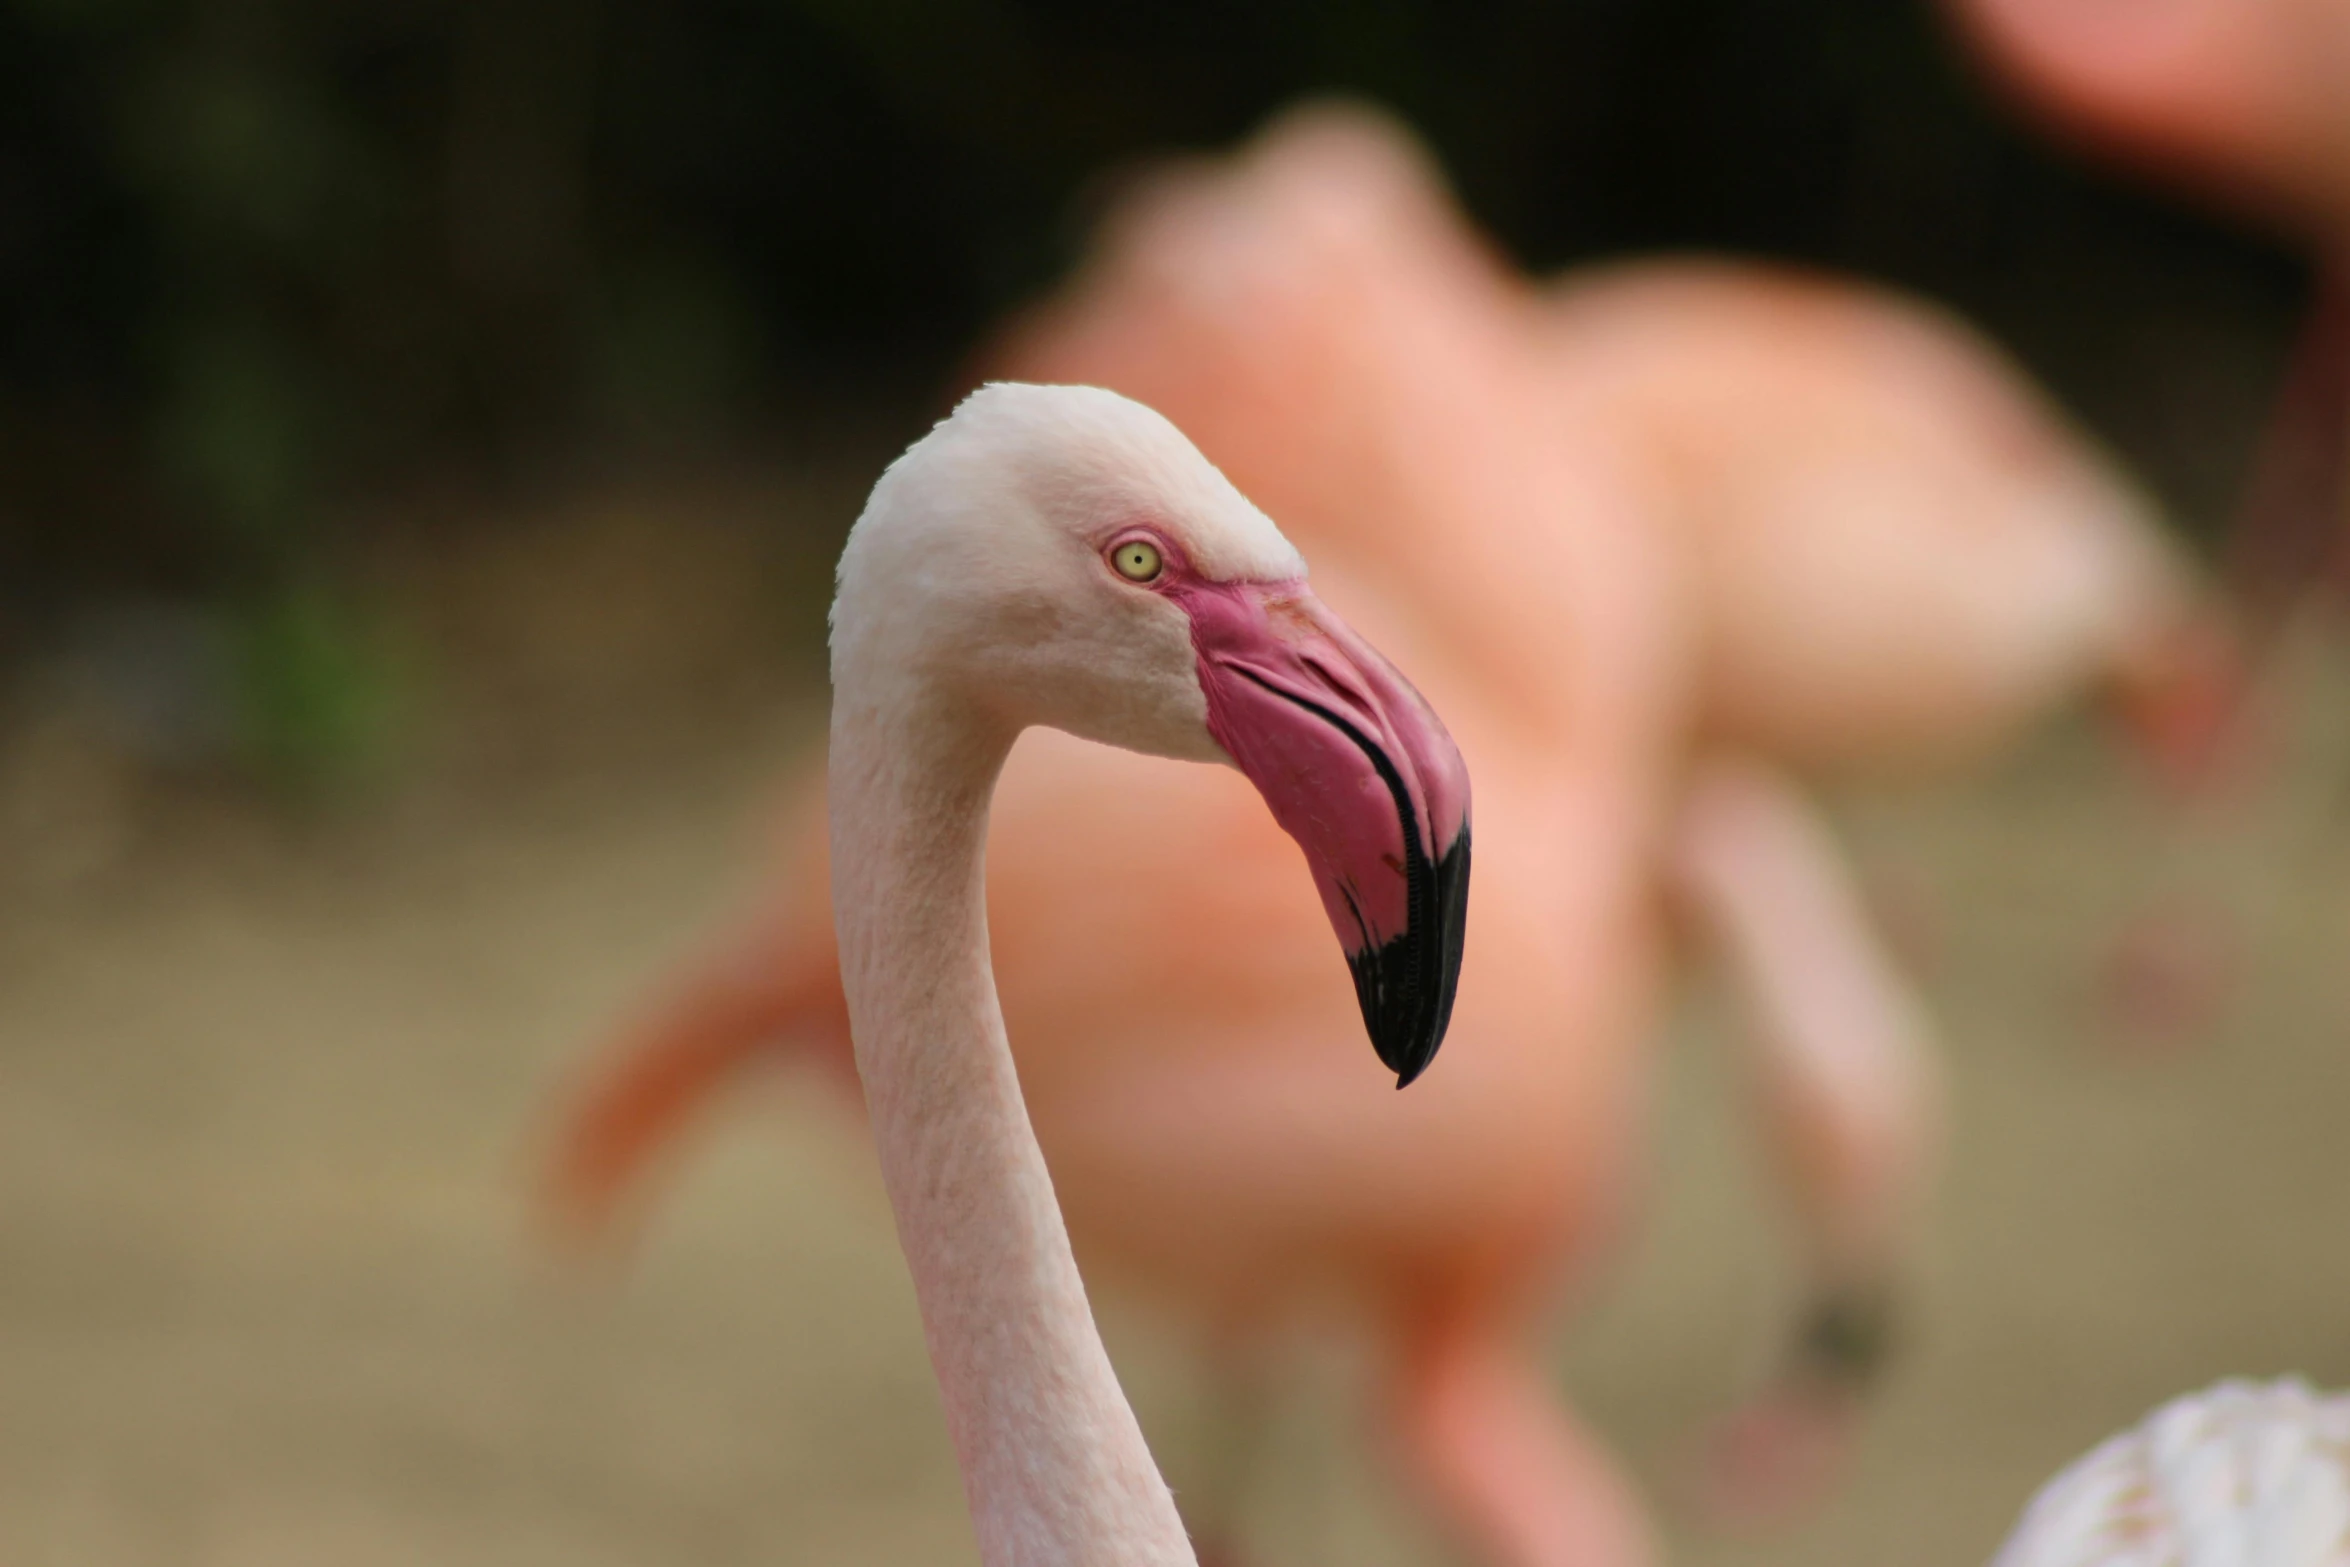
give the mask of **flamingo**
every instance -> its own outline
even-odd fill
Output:
[[[995,1567],[1048,1563],[1194,1563],[1193,1549],[1104,1351],[1021,1092],[993,979],[982,898],[989,798],[1017,734],[1038,724],[1155,756],[1232,763],[1303,849],[1324,911],[1340,936],[1374,1047],[1402,1086],[1426,1069],[1445,1033],[1458,979],[1469,860],[1468,775],[1445,730],[1409,685],[1306,588],[1304,562],[1271,523],[1158,414],[1100,389],[1001,385],[980,390],[886,471],[844,547],[833,610],[830,842],[842,874],[832,890],[846,1015],[886,1189],[907,1260],[983,1560]],[[1198,983],[1178,966],[1162,982]]]
[[[2339,0],[2169,0],[2159,5],[2118,5],[2089,0],[1949,0],[1962,30],[2015,92],[2053,126],[2105,153],[2198,188],[2237,211],[2308,242],[2320,269],[2318,296],[2235,526],[2236,571],[2272,617],[2320,572],[2343,576],[2344,504],[2350,501],[2350,202],[2350,6]]]
[[[2091,1563],[2240,1564],[2244,1567],[2334,1567],[2350,1558],[2350,1395],[2318,1395],[2297,1378],[2262,1384],[2233,1380],[2163,1405],[2136,1427],[2107,1441],[2060,1473],[2032,1501],[1992,1567],[2088,1567]]]
[[[1531,289],[1460,216],[1426,153],[1391,120],[1324,106],[1288,116],[1233,160],[1173,164],[1142,183],[1105,221],[1093,254],[1067,288],[1011,325],[982,361],[1006,372],[1102,382],[1178,410],[1212,454],[1268,495],[1319,553],[1385,564],[1385,582],[1470,647],[1488,639],[1494,611],[1445,585],[1462,568],[1513,596],[1568,581],[1534,562],[1564,521],[1639,568],[1645,587],[1610,604],[1555,599],[1549,648],[1529,637],[1480,664],[1498,684],[1525,675],[1508,660],[1572,669],[1601,635],[1641,672],[1617,688],[1675,730],[1666,743],[1684,757],[1733,752],[1818,782],[1958,767],[2011,744],[2072,694],[2102,690],[2160,778],[2178,789],[2226,780],[2241,673],[2230,611],[2170,540],[2157,508],[1992,346],[1941,313],[1891,294],[1757,266],[1695,261],[1615,267]],[[1423,406],[1488,408],[1459,391],[1466,342],[1485,341],[1486,376],[1544,414],[1540,438],[1579,455],[1605,452],[1636,495],[1631,512],[1484,506],[1465,519],[1439,497],[1353,501],[1334,513],[1303,492],[1322,474],[1385,476],[1365,435],[1382,364],[1425,366]],[[2154,1021],[2180,1032],[2217,1004],[2220,942],[2195,911],[2156,909],[2125,932],[2107,971],[2122,999],[2175,997]],[[1875,1075],[1906,1090],[1817,1091],[1852,1112],[1844,1135],[1876,1145],[1904,1136],[1918,1145],[1894,1190],[1914,1190],[1933,1143],[1912,1030],[1886,1030]],[[1865,1186],[1799,1188],[1798,1196],[1867,1214],[1891,1203]],[[1464,440],[1463,483],[1511,470]],[[1864,925],[1841,940],[1852,964],[1876,963]],[[1594,618],[1637,610],[1651,626],[1608,631]],[[1848,1226],[1844,1215],[1804,1215],[1808,1228]],[[1474,558],[1460,551],[1465,526],[1483,532]],[[1502,368],[1514,348],[1537,378]]]
[[[1259,224],[1222,223],[1231,292],[1166,275],[1176,302],[1206,301],[1136,340],[1191,345],[1124,390],[1181,407],[1196,439],[1313,542],[1331,599],[1409,659],[1477,763],[1484,841],[1506,846],[1481,875],[1483,987],[1465,991],[1460,1026],[1479,1048],[1403,1118],[1352,1091],[1340,1056],[1344,998],[1310,983],[1314,920],[1285,880],[1202,874],[1184,846],[1262,837],[1261,816],[1194,775],[1141,778],[1127,759],[1033,738],[1014,754],[998,796],[991,917],[1023,1080],[1083,1256],[1192,1309],[1219,1343],[1242,1348],[1334,1296],[1371,1325],[1387,1384],[1382,1426],[1408,1471],[1456,1532],[1496,1563],[1637,1563],[1652,1556],[1644,1517],[1613,1463],[1549,1392],[1529,1341],[1546,1305],[1591,1269],[1622,1222],[1658,967],[1660,882],[1728,959],[1759,1023],[1750,1038],[1818,1287],[1785,1394],[1807,1405],[1870,1358],[1876,1304],[1930,1151],[1936,1084],[1923,1015],[1881,957],[1829,841],[1795,788],[1756,762],[1690,765],[1676,755],[1679,630],[1659,540],[1629,513],[1608,456],[1538,422],[1536,366],[1482,298],[1394,266],[1407,252],[1339,200],[1319,199],[1312,245],[1269,244]],[[787,817],[785,869],[767,903],[630,1030],[564,1136],[555,1193],[574,1223],[594,1228],[713,1086],[772,1045],[842,1065],[839,984],[821,909],[825,868],[812,778]],[[1148,982],[1154,955],[1135,930],[1186,931],[1230,978],[1220,990],[1167,993],[1148,1016],[1104,1018],[1098,988]],[[1107,890],[1095,870],[1106,856],[1162,853],[1151,874]],[[1266,387],[1343,385],[1263,425]],[[1258,310],[1302,290],[1335,311]],[[1110,334],[1142,323],[1131,313],[1093,318]],[[1057,380],[1039,346],[1028,373]]]

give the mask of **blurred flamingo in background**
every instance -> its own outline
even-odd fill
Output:
[[[1463,222],[1432,165],[1401,130],[1373,116],[1325,111],[1295,116],[1235,167],[1192,164],[1163,172],[1112,217],[1088,272],[1010,331],[1002,362],[1018,372],[1128,386],[1192,414],[1210,451],[1311,515],[1312,462],[1282,441],[1347,399],[1348,306],[1305,265],[1243,259],[1280,246],[1340,270],[1349,247],[1430,297],[1487,298],[1534,350],[1549,438],[1611,455],[1636,487],[1638,512],[1674,575],[1678,746],[1699,754],[1728,747],[1822,781],[1954,767],[2010,747],[2069,698],[2099,691],[2182,806],[2233,777],[2242,749],[2240,661],[2230,609],[2177,547],[2153,501],[2085,440],[2003,355],[1945,314],[1886,292],[1726,261],[1634,265],[1572,276],[1533,294]],[[2200,908],[2156,907],[2123,933],[2103,976],[2123,1021],[2147,1038],[2185,1038],[2209,1022],[2223,993],[2225,942]],[[1478,509],[1504,573],[1543,549],[1507,506]],[[1346,534],[1350,563],[1369,551],[1412,568],[1394,579],[1409,593],[1425,556],[1367,520]],[[1446,623],[1462,637],[1481,633],[1473,608]],[[1254,332],[1222,325],[1254,308]]]
[[[1524,639],[1532,657],[1563,670],[1591,657],[1591,639],[1644,655],[1622,692],[1647,704],[1678,761],[1661,786],[1676,789],[1710,721],[1700,659],[1713,632],[1687,561],[1693,547],[1657,494],[1656,455],[1688,430],[1639,431],[1574,417],[1543,342],[1547,305],[1462,218],[1433,163],[1403,128],[1372,112],[1334,107],[1294,112],[1238,159],[1173,165],[1158,172],[1106,220],[1092,262],[1064,291],[1010,326],[985,364],[1039,378],[1101,381],[1183,412],[1215,459],[1274,495],[1323,554],[1376,565],[1403,601],[1440,620],[1456,645],[1489,644],[1492,593],[1533,599],[1529,623],[1559,639],[1581,627],[1586,646]],[[1938,1087],[1920,1012],[1878,946],[1825,832],[1794,787],[1751,753],[1740,774],[1769,809],[1684,814],[1670,801],[1660,890],[1685,911],[1684,931],[1720,942],[1749,914],[1728,885],[1731,874],[1766,875],[1774,892],[1803,888],[1791,905],[1823,921],[1809,957],[1837,962],[1775,978],[1744,961],[1782,952],[1778,944],[1729,944],[1730,969],[1763,1053],[1764,1114],[1781,1149],[1814,1142],[1813,1164],[1842,1178],[1791,1183],[1817,1300],[1794,1362],[1730,1428],[1707,1489],[1735,1513],[1779,1510],[1818,1490],[1852,1430],[1848,1384],[1881,1343],[1881,1292],[1899,1251],[1899,1226],[1932,1163]],[[1415,363],[1443,366],[1472,331],[1493,340],[1493,362],[1522,358],[1535,378],[1512,418],[1589,469],[1604,456],[1634,489],[1634,509],[1554,518],[1511,504],[1343,507],[1350,458],[1316,461],[1296,432],[1338,426],[1359,403],[1360,359],[1397,350],[1376,331],[1391,330]],[[1667,583],[1600,601],[1543,564],[1561,520],[1579,524],[1622,580],[1628,559]],[[1459,438],[1467,476],[1505,471],[1478,452],[1491,441],[1494,414],[1481,414],[1477,433]],[[1803,992],[1895,998],[1872,1010],[1784,1004]],[[1745,832],[1762,837],[1750,853],[1675,854],[1689,834],[1710,846]],[[1435,593],[1432,574],[1474,568],[1485,591]],[[1525,668],[1487,662],[1499,690],[1524,680]],[[1432,374],[1421,396],[1443,401],[1458,379]],[[1722,874],[1689,877],[1674,870],[1709,862]],[[1481,531],[1473,555],[1460,547],[1464,528]],[[1672,617],[1640,628],[1630,614]]]
[[[2097,452],[2002,353],[1946,313],[1873,287],[1761,265],[1690,259],[1570,273],[1548,292],[1542,346],[1565,417],[1637,458],[1649,517],[1672,532],[1695,606],[1699,742],[1768,756],[1817,779],[1949,770],[2009,749],[2026,728],[2084,690],[2103,692],[2160,779],[2191,787],[2221,761],[2239,675],[2229,617],[2175,544],[2153,500]]]
[[[2104,151],[2185,183],[2311,243],[2320,271],[2317,300],[2235,528],[2234,569],[2272,618],[2324,577],[2337,594],[2350,586],[2350,516],[2350,248],[2350,5],[2341,0],[2176,0],[2134,6],[2101,0],[1949,0],[1965,32],[2010,85],[2059,129]]]
[[[990,970],[983,847],[993,784],[1022,730],[1050,724],[1159,756],[1230,762],[1298,842],[1361,990],[1361,1020],[1401,1085],[1420,1075],[1443,1040],[1460,963],[1470,838],[1468,785],[1459,753],[1418,694],[1307,590],[1296,550],[1166,420],[1114,394],[1090,388],[996,386],[976,394],[885,473],[844,548],[832,618],[831,839],[849,873],[832,889],[845,1003],[873,1133],[985,1563],[1193,1563],[1194,1552],[1097,1334],[1014,1066]],[[1162,977],[1198,977],[1177,958]]]

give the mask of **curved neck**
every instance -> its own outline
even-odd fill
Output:
[[[989,799],[1013,737],[940,705],[860,702],[844,682],[836,693],[829,768],[834,910],[852,1034],[883,1176],[910,1271],[980,1547],[988,1567],[1193,1567],[1194,1554],[1101,1343],[1018,1084],[992,975],[984,913],[984,843]]]

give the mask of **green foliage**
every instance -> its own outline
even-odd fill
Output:
[[[305,582],[243,605],[235,620],[240,732],[247,754],[275,779],[310,795],[335,794],[363,784],[382,770],[399,729],[403,695],[391,633],[343,592]]]

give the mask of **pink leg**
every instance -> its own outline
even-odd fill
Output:
[[[1880,948],[1827,827],[1790,783],[1757,764],[1715,760],[1695,772],[1676,820],[1669,874],[1681,911],[1725,965],[1744,1012],[1761,1113],[1808,1253],[1815,1300],[1791,1356],[1749,1404],[1713,1431],[1701,1459],[1700,1502],[1719,1521],[1751,1524],[1780,1517],[1817,1499],[1840,1473],[1857,1433],[1862,1391],[1882,1361],[1889,1290],[1918,1195],[1934,1164],[1941,1097],[1938,1064],[1922,1006]]]
[[[1881,949],[1828,827],[1791,783],[1759,764],[1717,759],[1701,767],[1688,785],[1674,829],[1667,875],[1681,911],[1725,967],[1749,1026],[1742,1032],[1755,1072],[1758,1104],[1816,1275],[1838,1288],[1881,1278],[1896,1257],[1938,1151],[1942,1075],[1925,1009]]]
[[[1421,1320],[1409,1331],[1393,1395],[1393,1416],[1404,1459],[1436,1508],[1483,1561],[1495,1567],[1650,1567],[1658,1555],[1642,1504],[1612,1457],[1560,1404],[1524,1351],[1490,1315],[1446,1311]]]

